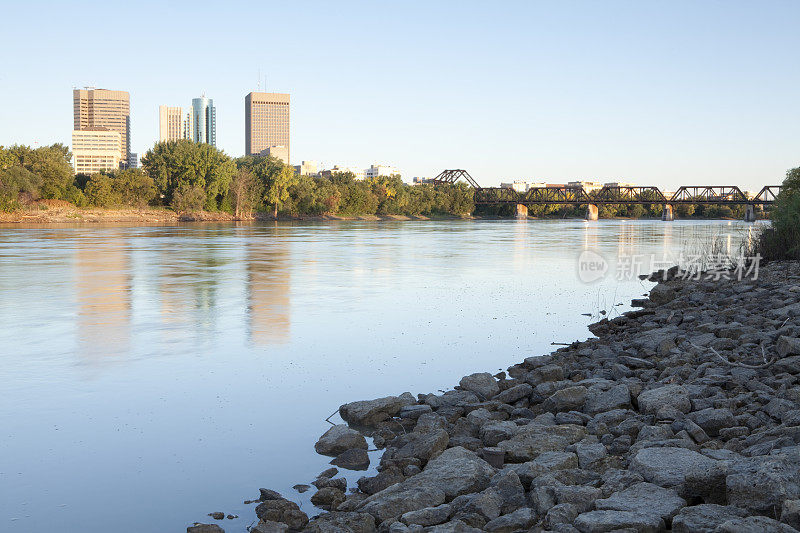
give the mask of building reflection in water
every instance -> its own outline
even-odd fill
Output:
[[[252,342],[261,345],[284,343],[290,339],[290,260],[289,243],[277,236],[255,233],[246,241],[247,308],[249,323],[249,335]]]
[[[130,254],[126,237],[120,233],[109,233],[103,239],[93,238],[79,238],[76,243],[75,262],[75,283],[78,308],[77,319],[79,352],[90,361],[126,354],[130,350],[131,336],[131,267]]]

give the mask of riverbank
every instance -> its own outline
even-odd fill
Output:
[[[520,531],[598,532],[609,531],[797,531],[800,519],[800,262],[763,265],[757,280],[661,280],[639,304],[643,308],[589,327],[597,337],[562,348],[549,355],[530,357],[499,374],[481,373],[465,376],[454,389],[441,394],[401,395],[344,404],[338,412],[347,424],[336,425],[317,441],[316,451],[334,457],[333,464],[352,469],[364,469],[368,436],[384,452],[376,476],[364,477],[347,493],[347,483],[333,468],[317,477],[312,502],[326,511],[311,519],[284,496],[263,488],[254,511],[261,522],[250,531],[357,531],[509,532]],[[191,532],[221,531],[213,524],[188,527]]]
[[[154,207],[110,209],[102,208],[79,208],[67,202],[55,200],[46,200],[37,203],[25,209],[11,212],[0,212],[0,223],[7,224],[120,223],[138,223],[222,222],[273,221],[277,219],[270,214],[259,214],[243,218],[222,211],[212,212],[207,211],[188,213],[178,213],[170,209]],[[342,216],[335,215],[279,215],[277,221],[333,221],[337,220],[388,221],[433,220],[458,220],[472,218],[468,216],[441,215],[433,216],[377,215]]]

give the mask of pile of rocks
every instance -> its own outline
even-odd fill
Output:
[[[384,451],[375,476],[361,478],[351,491],[333,468],[317,478],[313,503],[326,511],[310,520],[296,505],[267,490],[255,511],[261,522],[251,530],[260,533],[284,531],[343,532],[489,532],[550,531],[566,533],[620,531],[730,532],[757,531],[796,532],[800,527],[800,263],[775,263],[763,268],[758,281],[675,280],[670,270],[642,304],[643,308],[589,327],[597,337],[561,349],[549,355],[529,358],[498,375],[482,373],[465,376],[456,388],[442,394],[402,395],[345,404],[338,411],[347,424],[332,427],[315,445],[319,453],[346,459],[340,463],[358,463],[351,458],[366,452],[365,433]]]

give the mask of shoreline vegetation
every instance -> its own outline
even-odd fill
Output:
[[[352,172],[335,173],[326,178],[297,175],[293,168],[270,156],[247,156],[233,159],[211,145],[187,141],[174,141],[157,144],[142,157],[142,168],[122,170],[86,175],[74,175],[70,164],[71,154],[66,146],[58,144],[36,148],[25,146],[0,147],[0,222],[185,221],[212,221],[296,219],[358,219],[381,220],[480,217],[498,218],[515,216],[514,205],[476,206],[473,200],[473,190],[464,183],[434,186],[429,184],[407,185],[396,175],[356,180]],[[742,219],[745,206],[675,205],[675,217],[682,219]],[[645,219],[660,218],[662,206],[658,203],[646,205],[599,205],[600,218]],[[583,206],[529,206],[529,218],[583,218]]]

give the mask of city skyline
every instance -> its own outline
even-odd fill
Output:
[[[521,179],[565,182],[577,179],[619,180],[673,187],[687,182],[734,183],[750,189],[779,180],[796,162],[800,136],[795,130],[797,77],[794,54],[800,43],[791,23],[800,15],[800,5],[775,2],[757,5],[740,2],[663,6],[625,2],[562,5],[510,2],[498,10],[468,2],[453,6],[415,3],[405,7],[350,3],[335,9],[320,2],[307,7],[234,2],[216,17],[219,42],[206,54],[195,54],[187,32],[203,13],[179,2],[169,7],[153,5],[131,13],[117,4],[102,13],[87,11],[87,23],[98,27],[92,36],[75,36],[55,21],[68,19],[74,7],[49,2],[46,16],[34,29],[13,25],[0,37],[6,68],[0,76],[0,92],[16,105],[0,108],[0,145],[70,143],[67,89],[88,85],[124,89],[131,94],[131,151],[143,155],[158,138],[158,105],[185,102],[186,94],[212,94],[217,108],[217,146],[233,157],[243,155],[245,122],[241,98],[251,90],[292,94],[291,161],[361,162],[365,167],[377,159],[403,168],[405,176],[432,176],[446,168],[465,168],[484,186]],[[132,25],[169,35],[170,54],[165,54],[163,41],[104,49],[96,44],[114,36],[101,21],[119,15]],[[258,29],[261,12],[285,20],[302,20],[309,30],[298,43],[294,29],[278,26],[266,34]],[[10,55],[18,42],[61,42],[61,51],[82,61],[60,62],[51,57],[49,48],[31,44],[18,58]],[[9,18],[28,19],[37,16],[32,5],[13,5],[8,9]],[[360,30],[379,20],[381,31],[369,37]],[[186,24],[177,29],[167,25],[179,12]]]

